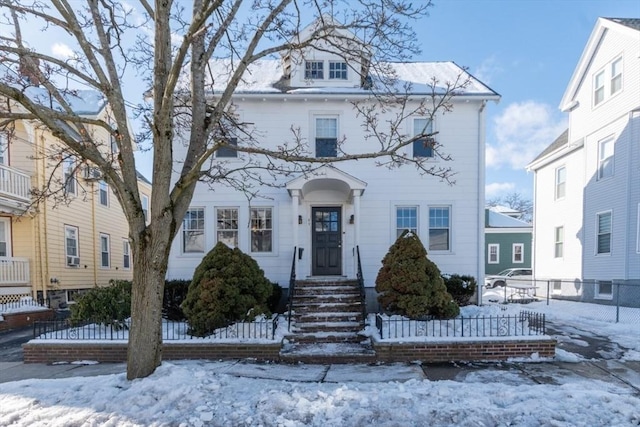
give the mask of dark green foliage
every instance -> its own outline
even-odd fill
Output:
[[[456,317],[459,313],[459,309],[446,289],[439,270],[435,264],[427,258],[427,252],[416,234],[405,231],[391,247],[382,262],[383,266],[380,270],[376,279],[376,290],[379,294],[378,300],[383,310],[415,318],[430,316],[441,318]]]
[[[205,336],[211,333],[217,328],[226,326],[237,321],[252,320],[259,314],[270,315],[267,302],[273,291],[272,283],[267,279],[255,260],[237,248],[232,249],[220,242],[203,258],[201,263],[196,269],[185,300],[181,306],[190,325],[189,333],[198,336]]]
[[[281,300],[282,300],[283,290],[281,286],[277,283],[272,283],[272,295],[268,298],[267,303],[269,310],[273,313],[280,313],[284,312],[284,306]]]
[[[181,306],[187,295],[188,289],[191,282],[190,280],[171,280],[165,282],[163,305],[163,318],[174,321],[182,321],[186,319]]]
[[[99,324],[112,325],[117,329],[122,329],[126,328],[125,320],[131,316],[131,282],[111,280],[110,285],[106,287],[94,288],[79,297],[75,304],[71,305],[71,314],[70,319],[73,324],[78,324],[85,321],[91,321]]]
[[[465,306],[471,304],[471,299],[476,292],[477,284],[474,276],[453,274],[454,275],[444,275],[443,277],[447,290],[451,295],[458,306]]]

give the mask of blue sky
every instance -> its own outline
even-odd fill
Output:
[[[557,108],[598,17],[640,17],[640,0],[435,0],[429,17],[423,20],[417,29],[419,40],[423,41],[422,54],[416,60],[437,61],[450,59],[463,66],[502,96],[499,104],[489,104],[487,112],[487,165],[486,169],[487,199],[516,192],[529,199],[533,198],[533,174],[525,172],[525,166],[559,135],[567,127],[567,116]]]

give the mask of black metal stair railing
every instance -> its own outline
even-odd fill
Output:
[[[291,269],[289,285],[288,306],[289,310],[288,311],[288,331],[291,331],[291,323],[293,304],[293,299],[295,291],[296,273],[296,263],[297,247],[294,247],[292,264]]]
[[[357,280],[360,292],[360,296],[362,307],[362,318],[364,323],[366,323],[366,317],[367,313],[366,306],[366,298],[364,284],[364,280],[363,275],[359,247],[357,244],[356,248],[357,260]]]

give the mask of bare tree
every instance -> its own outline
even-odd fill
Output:
[[[434,95],[416,107],[407,102],[409,88],[399,88],[386,61],[406,59],[418,52],[411,22],[425,16],[430,3],[401,0],[195,0],[184,2],[139,0],[137,7],[114,0],[87,0],[83,3],[66,0],[0,0],[1,19],[0,46],[0,96],[5,99],[0,108],[0,126],[9,127],[15,120],[37,120],[61,141],[61,151],[98,167],[122,206],[129,225],[133,256],[132,320],[129,343],[127,377],[131,379],[149,376],[161,362],[161,314],[163,290],[171,242],[178,231],[198,182],[225,183],[251,192],[266,183],[264,177],[293,172],[304,173],[323,163],[373,157],[388,168],[411,163],[421,172],[451,182],[453,170],[404,155],[403,147],[425,137],[440,158],[447,159],[433,134],[402,135],[399,124],[413,114],[431,115],[451,109],[451,99],[469,82],[466,72],[453,82],[430,81]],[[369,100],[354,104],[368,138],[376,142],[371,152],[352,154],[339,147],[341,156],[331,159],[313,158],[296,128],[292,128],[292,140],[274,150],[261,145],[259,130],[252,131],[233,114],[232,96],[239,83],[248,78],[247,69],[261,59],[283,52],[299,52],[308,46],[336,51],[348,59],[354,54],[354,41],[345,31],[358,35],[358,48],[367,47],[369,74],[377,76],[373,84],[363,75],[363,87],[371,87]],[[146,223],[137,184],[134,147],[153,151],[153,185],[150,222]],[[78,87],[101,93],[110,108],[110,120],[100,120],[76,114],[68,101]],[[59,34],[73,44],[73,54],[64,60],[38,47],[44,33],[33,30],[37,26],[48,34]],[[209,161],[215,151],[230,145],[229,132],[239,135],[236,148],[247,160],[240,168]],[[226,63],[226,86],[215,92],[210,63],[222,60]],[[95,128],[112,136],[117,145],[117,155],[106,155]],[[185,135],[186,157],[177,165],[172,147],[178,134]],[[393,120],[377,121],[378,111],[392,106],[396,112]],[[131,98],[131,90],[122,88],[130,78],[146,91]],[[34,190],[44,198],[56,191],[50,179],[49,186]],[[134,117],[143,125],[135,137],[127,117]],[[302,38],[303,23],[317,22]],[[38,86],[47,97],[33,96],[33,86]],[[250,188],[246,184],[252,180],[258,184]]]
[[[519,219],[527,222],[531,222],[533,217],[533,203],[531,200],[524,198],[519,192],[514,192],[502,197],[495,198],[488,201],[487,205],[492,207],[502,205],[506,206],[520,213]]]

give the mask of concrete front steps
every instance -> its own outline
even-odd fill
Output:
[[[375,361],[375,355],[369,339],[358,334],[364,328],[363,303],[358,283],[354,280],[335,279],[297,280],[293,302],[293,321],[291,334],[287,335],[280,355],[283,360],[293,362],[316,363],[369,363]]]

